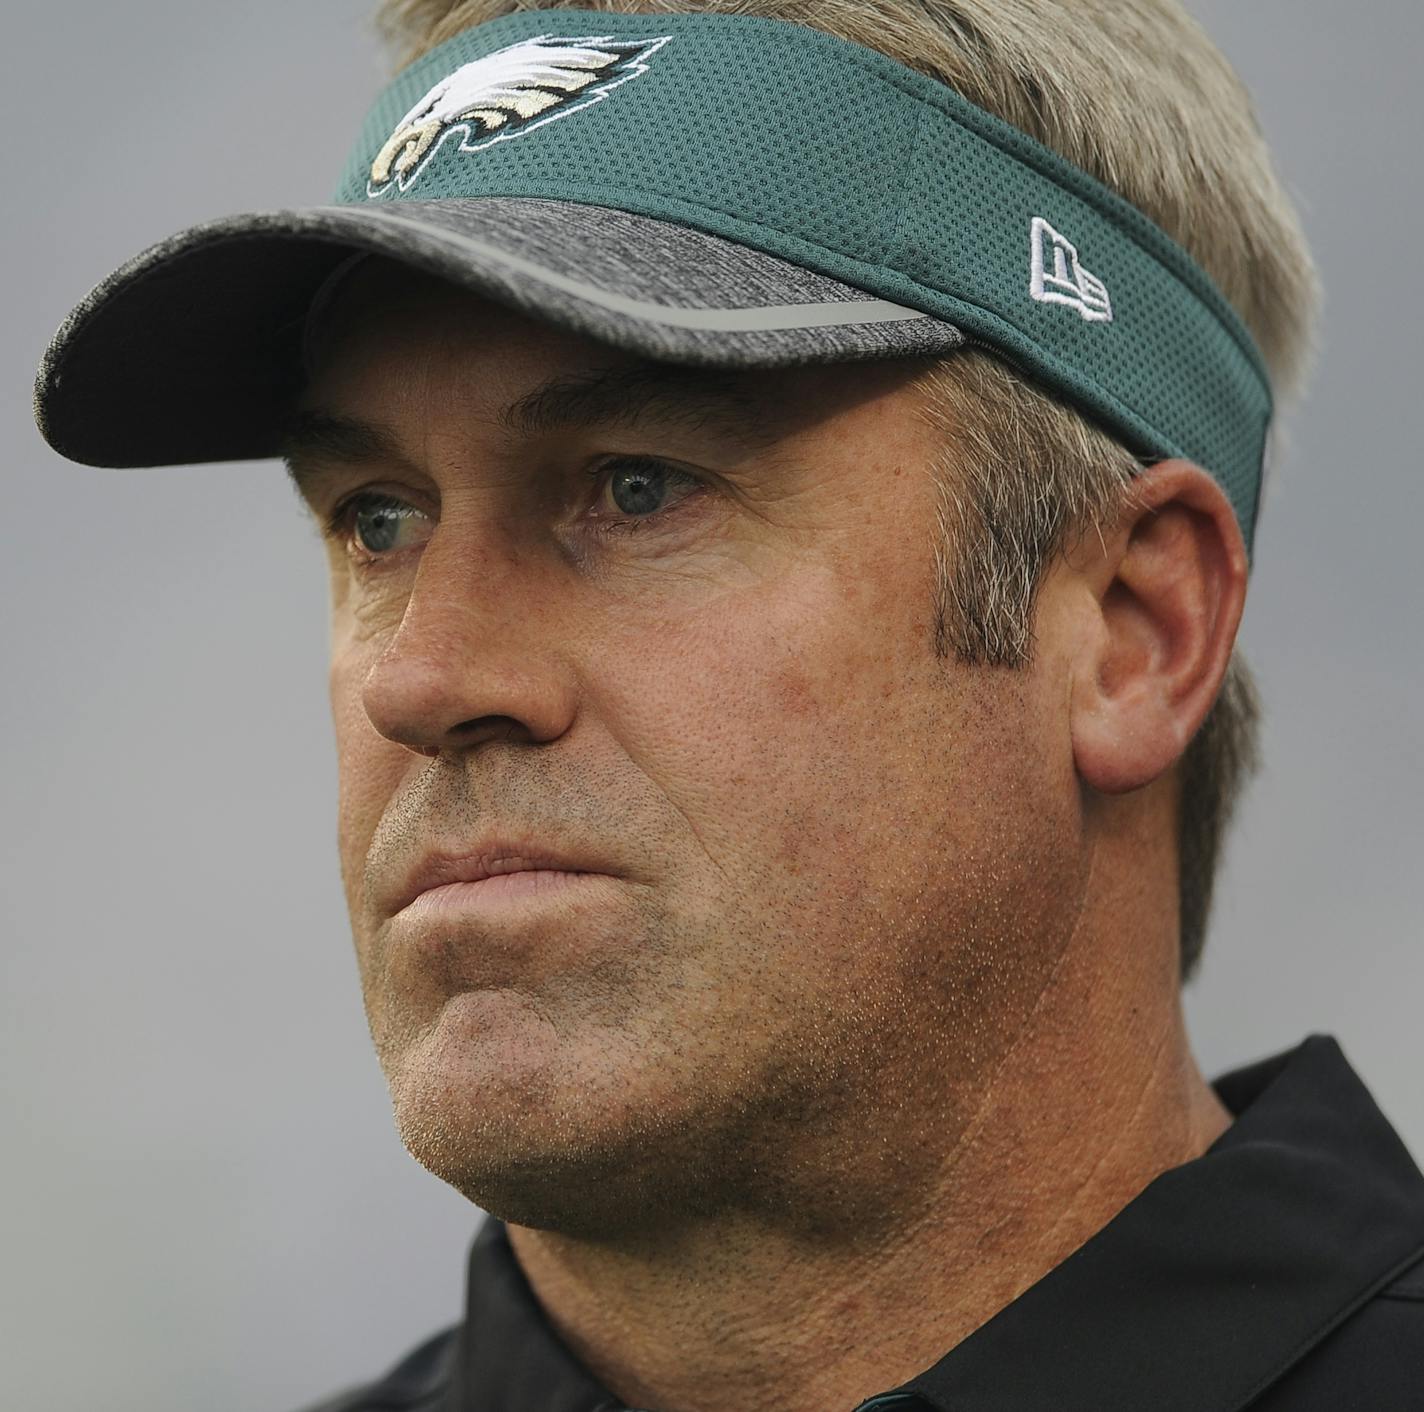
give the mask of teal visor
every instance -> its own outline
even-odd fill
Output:
[[[36,387],[36,419],[56,450],[92,465],[136,465],[277,455],[282,398],[291,396],[304,311],[354,250],[401,258],[628,347],[683,361],[757,366],[943,351],[967,343],[990,346],[1034,382],[1076,406],[1145,461],[1183,456],[1213,473],[1230,497],[1250,551],[1272,405],[1270,383],[1255,341],[1209,276],[1143,212],[1033,139],[937,82],[872,50],[794,23],[720,14],[612,14],[571,9],[519,12],[462,32],[399,73],[370,108],[332,205],[223,219],[190,229],[130,261],[79,305],[51,344]]]

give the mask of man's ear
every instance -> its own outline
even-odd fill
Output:
[[[1133,485],[1129,505],[1113,534],[1103,542],[1090,533],[1069,558],[1086,591],[1091,627],[1074,662],[1071,695],[1071,735],[1076,768],[1081,780],[1102,793],[1117,794],[1145,786],[1167,771],[1184,752],[1215,700],[1226,671],[1244,607],[1248,569],[1246,548],[1232,505],[1217,481],[1191,461],[1167,460],[1142,470]]]

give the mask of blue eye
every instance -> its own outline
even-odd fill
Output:
[[[591,475],[606,476],[604,488],[616,509],[626,518],[621,521],[603,516],[597,517],[609,520],[611,529],[635,529],[643,522],[667,512],[702,489],[702,483],[695,477],[665,463],[648,458],[622,457],[590,470]]]
[[[326,533],[331,538],[355,538],[358,549],[369,555],[378,556],[391,553],[397,545],[385,541],[398,533],[401,521],[421,512],[395,497],[379,493],[361,492],[349,498],[339,506],[327,522]]]
[[[635,530],[671,514],[707,487],[695,476],[652,458],[620,457],[590,468],[588,474],[599,479],[597,502],[611,501],[616,513],[588,513],[599,533],[612,534]],[[375,566],[400,550],[399,537],[403,522],[428,516],[397,496],[367,490],[351,495],[336,508],[325,524],[325,535],[362,561]]]

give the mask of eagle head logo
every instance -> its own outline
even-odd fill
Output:
[[[606,36],[558,37],[543,35],[512,44],[457,68],[428,91],[401,120],[377,154],[370,169],[368,196],[378,197],[394,186],[403,193],[416,181],[442,143],[455,133],[461,134],[460,150],[472,153],[599,102],[617,86],[647,71],[647,60],[673,36],[627,42]]]

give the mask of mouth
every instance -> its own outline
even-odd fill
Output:
[[[479,880],[443,884],[421,893],[391,920],[388,937],[399,965],[424,978],[461,989],[511,982],[516,976],[528,985],[561,971],[588,964],[593,956],[627,944],[629,898],[623,879],[600,873],[542,869],[520,870]]]
[[[519,869],[474,880],[446,883],[422,891],[397,914],[400,918],[409,920],[479,916],[489,918],[541,909],[548,904],[592,896],[592,889],[616,880],[610,874],[556,869]]]
[[[434,851],[424,856],[410,872],[399,895],[392,900],[391,915],[412,916],[530,902],[565,894],[589,884],[614,880],[615,876],[593,859],[563,855],[529,843],[495,842],[460,857]]]

